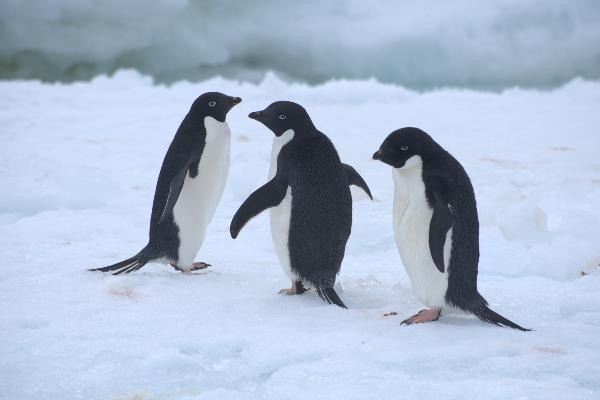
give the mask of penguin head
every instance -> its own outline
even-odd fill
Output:
[[[261,111],[256,111],[249,114],[249,118],[257,120],[267,127],[278,137],[288,130],[293,129],[296,135],[314,130],[315,128],[307,112],[303,107],[296,103],[288,101],[278,101],[271,104],[265,109]]]
[[[418,128],[407,127],[392,132],[384,141],[380,147],[373,155],[373,159],[383,162],[395,168],[410,167],[412,161],[406,162],[414,156],[418,156],[423,160],[428,159],[435,151],[436,145],[432,138],[426,133]]]
[[[194,114],[197,115],[203,119],[208,116],[212,117],[221,122],[225,122],[227,113],[236,105],[242,101],[241,98],[229,96],[218,92],[207,92],[198,97],[193,103],[190,111]]]

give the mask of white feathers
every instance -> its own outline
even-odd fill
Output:
[[[440,272],[435,265],[431,256],[429,245],[429,226],[433,212],[426,200],[425,187],[422,177],[422,159],[418,156],[410,157],[403,167],[393,169],[393,175],[395,186],[395,193],[393,211],[394,232],[398,249],[415,294],[420,301],[429,307],[446,307],[445,296],[448,285],[448,263],[450,258],[452,229],[447,233],[444,254],[446,268],[444,273]]]
[[[191,179],[188,173],[185,179],[183,187],[173,210],[174,220],[179,228],[179,237],[180,241],[178,266],[185,270],[190,270],[195,257],[203,243],[207,227],[211,220],[222,195],[228,174],[230,159],[230,131],[227,122],[220,122],[211,117],[206,117],[204,121],[206,132],[206,143],[198,167],[198,175]]]
[[[282,267],[287,276],[292,280],[298,279],[292,272],[288,245],[289,231],[291,215],[292,199],[291,187],[288,187],[284,198],[279,205],[270,209],[270,222],[272,239],[279,259]],[[274,138],[272,148],[270,169],[269,170],[269,179],[271,179],[277,174],[277,158],[282,148],[294,138],[294,131],[290,129],[286,131],[280,136]]]

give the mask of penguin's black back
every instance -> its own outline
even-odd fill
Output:
[[[183,166],[189,159],[191,154],[198,155],[190,167],[189,175],[193,177],[198,174],[198,165],[204,148],[206,137],[206,131],[203,122],[192,116],[190,111],[180,125],[170,145],[163,161],[157,182],[153,202],[149,233],[149,244],[143,251],[155,252],[175,262],[178,258],[178,251],[180,243],[178,234],[179,230],[174,221],[172,213],[159,223],[161,216],[166,204],[170,189],[170,183]]]
[[[291,188],[292,202],[288,244],[291,268],[303,278],[318,287],[333,287],[344,256],[345,247],[351,231],[352,217],[352,201],[347,179],[337,152],[332,142],[321,132],[315,131],[314,134],[293,140],[282,149],[278,157],[278,168],[284,173]]]
[[[438,148],[430,159],[425,161],[423,167],[423,179],[425,183],[427,201],[430,205],[434,205],[433,187],[441,192],[444,200],[449,205],[455,221],[452,226],[452,248],[448,268],[448,287],[446,297],[446,302],[464,309],[479,295],[477,291],[477,280],[479,253],[479,224],[474,190],[469,177],[460,163],[448,152],[436,144]]]

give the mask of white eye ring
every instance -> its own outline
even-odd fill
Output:
[[[281,120],[285,120],[286,119],[286,115],[282,114],[281,114],[277,117]]]
[[[408,146],[403,146],[402,145],[401,150],[404,151],[408,150]]]
[[[207,104],[211,107],[213,107],[217,104],[216,103],[215,101],[211,101]]]

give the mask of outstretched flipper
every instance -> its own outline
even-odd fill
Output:
[[[368,186],[364,180],[353,167],[347,164],[342,163],[349,185],[354,185],[359,187],[364,190],[371,200],[373,199],[371,192]]]
[[[278,173],[273,179],[252,193],[240,207],[232,219],[230,226],[230,235],[235,239],[238,235],[240,231],[248,221],[266,209],[279,205],[284,198],[288,187],[286,179]]]
[[[429,229],[429,245],[432,258],[439,271],[443,273],[445,271],[444,258],[444,247],[448,230],[452,227],[454,218],[448,206],[442,199],[440,194],[434,191],[434,207]]]
[[[319,297],[325,301],[330,304],[334,304],[342,308],[347,309],[347,308],[338,295],[335,291],[333,287],[326,287],[324,288],[317,288],[316,290]]]
[[[185,163],[183,167],[173,178],[170,183],[169,192],[166,203],[160,218],[158,222],[160,223],[172,212],[180,194],[184,184],[185,178],[189,170],[193,160],[190,159],[189,161]]]

